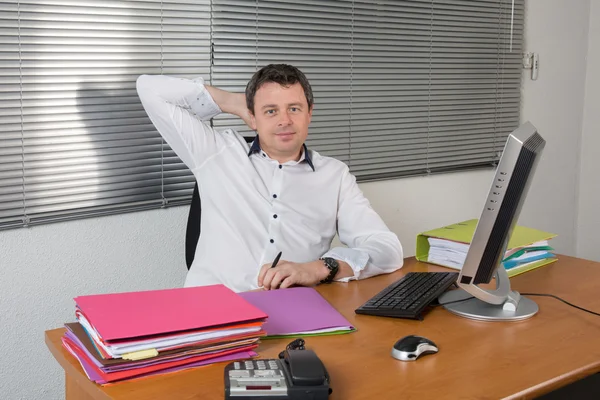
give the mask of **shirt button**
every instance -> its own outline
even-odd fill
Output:
[[[270,243],[274,243],[274,240],[272,239],[270,239]]]
[[[277,198],[277,195],[275,194],[273,194],[273,198]]]
[[[281,165],[279,165],[279,169],[282,169],[283,166]]]
[[[276,219],[278,217],[277,214],[274,214],[273,217],[274,218]]]

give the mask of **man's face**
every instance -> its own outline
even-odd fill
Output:
[[[254,115],[251,115],[251,127],[259,133],[261,148],[272,158],[277,159],[281,162],[299,158],[302,146],[308,136],[308,128],[312,115],[312,108],[309,107],[302,87],[299,83],[286,87],[270,82],[262,85],[256,92],[254,100]]]

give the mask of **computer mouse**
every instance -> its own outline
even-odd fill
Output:
[[[406,336],[398,340],[394,345],[391,354],[396,359],[404,361],[414,361],[422,355],[437,353],[438,349],[437,345],[432,341],[424,337],[413,335]]]

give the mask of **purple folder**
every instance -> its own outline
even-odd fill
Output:
[[[356,329],[312,287],[296,287],[292,288],[265,291],[248,292],[238,293],[244,299],[268,315],[268,320],[262,325],[268,336],[287,336],[336,334],[352,332]]]
[[[164,369],[157,371],[146,373],[127,379],[128,380],[174,372],[180,371],[221,362],[252,358],[258,355],[255,351],[242,351],[212,358],[174,367]],[[79,362],[89,379],[92,381],[102,385],[107,383],[85,359],[81,358],[76,354],[70,352]],[[86,347],[81,347],[82,350],[87,352]],[[76,341],[80,344],[76,337],[72,336]],[[116,383],[119,381],[111,382],[112,383]]]
[[[205,366],[220,362],[244,359],[249,359],[257,356],[258,354],[253,351],[242,351],[242,352],[230,354],[196,362],[175,367],[173,367],[136,376],[127,380],[129,380],[180,371],[198,367]],[[107,382],[103,380],[87,362],[86,360],[77,358],[90,380],[91,380],[99,384],[106,384]],[[110,383],[118,383],[118,381]]]

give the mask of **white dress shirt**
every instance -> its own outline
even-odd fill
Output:
[[[359,189],[355,178],[343,162],[322,155],[305,147],[301,159],[280,164],[260,149],[259,140],[250,146],[240,134],[230,128],[217,133],[207,122],[221,111],[204,86],[202,78],[191,80],[162,76],[141,75],[137,81],[137,91],[144,107],[154,125],[174,151],[193,173],[198,183],[201,205],[201,232],[193,263],[186,277],[185,286],[195,286],[221,283],[236,291],[244,291],[258,288],[257,277],[262,264],[271,263],[281,250],[283,260],[301,263],[314,261],[322,257],[330,257],[347,262],[353,270],[355,280],[398,270],[403,264],[402,248],[396,235],[389,230]],[[341,243],[349,247],[330,248],[337,229]]]

